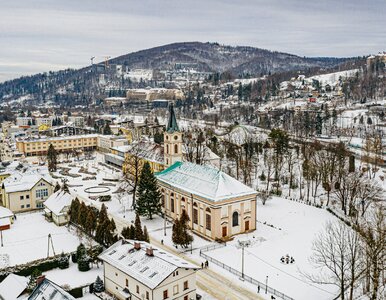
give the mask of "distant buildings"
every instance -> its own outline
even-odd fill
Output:
[[[196,270],[200,268],[162,249],[155,248],[149,243],[130,240],[120,240],[103,252],[99,257],[104,262],[104,281],[106,290],[120,300],[134,299],[143,300],[159,300],[170,299],[189,300],[196,299]]]
[[[37,285],[28,298],[28,300],[75,300],[75,298],[58,285],[55,283],[46,278],[45,278]]]
[[[33,156],[46,155],[49,147],[52,144],[56,151],[64,152],[68,152],[76,150],[80,150],[89,151],[97,149],[97,142],[98,134],[90,134],[88,135],[79,135],[60,137],[33,138],[21,139],[16,140],[16,146],[19,152],[21,152],[26,156]]]

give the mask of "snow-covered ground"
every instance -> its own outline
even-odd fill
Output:
[[[308,260],[312,254],[312,243],[317,233],[321,231],[328,220],[332,220],[335,218],[325,210],[313,207],[296,202],[275,197],[263,206],[259,202],[257,231],[236,237],[234,241],[227,243],[226,247],[211,251],[206,254],[236,269],[241,271],[241,255],[242,251],[238,245],[238,241],[251,240],[251,246],[245,249],[245,273],[263,283],[268,275],[268,286],[278,290],[295,299],[331,299],[334,294],[334,288],[309,282],[304,275],[316,272]],[[295,259],[295,264],[284,264],[279,260],[287,254]]]
[[[35,260],[47,257],[48,234],[51,234],[55,252],[56,254],[60,254],[62,251],[66,253],[76,250],[76,248],[80,242],[78,237],[67,229],[67,227],[59,227],[52,223],[47,222],[42,212],[38,211],[37,212],[18,214],[14,224],[12,224],[10,229],[2,232],[3,236],[3,247],[0,247],[0,259],[1,257],[0,267],[13,266],[19,264],[23,264]],[[54,255],[50,247],[50,256]]]

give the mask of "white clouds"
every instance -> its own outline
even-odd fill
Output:
[[[386,40],[385,2],[380,0],[364,1],[357,0],[321,1],[277,0],[242,0],[238,1],[222,0],[166,0],[118,1],[86,0],[78,1],[18,0],[0,4],[0,58],[3,63],[0,67],[0,81],[23,74],[23,65],[26,72],[35,72],[61,68],[61,66],[80,66],[88,64],[90,56],[100,56],[107,55],[116,56],[141,49],[178,41],[215,41],[226,44],[237,45],[247,45],[310,56],[355,56],[385,50]]]

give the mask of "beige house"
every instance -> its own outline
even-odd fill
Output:
[[[27,174],[20,173],[16,173],[5,179],[2,184],[2,202],[3,206],[9,209],[13,212],[20,212],[43,208],[43,202],[53,193],[53,187],[48,176],[31,173]]]
[[[99,257],[104,263],[104,282],[106,290],[120,300],[191,300],[196,299],[196,271],[198,267],[164,250],[152,247],[149,243],[130,240],[120,240],[103,252]]]
[[[211,239],[226,239],[234,235],[251,231],[256,230],[256,202],[257,192],[232,177],[221,171],[212,167],[185,162],[176,162],[174,165],[156,175],[162,194],[162,202],[165,214],[173,219],[179,218],[184,209],[190,218],[190,227],[198,234]]]
[[[68,214],[71,204],[71,203],[74,198],[71,194],[62,190],[59,190],[51,195],[44,203],[44,210],[46,218],[51,221],[52,220],[55,224],[59,226],[67,224],[69,221],[69,214]]]

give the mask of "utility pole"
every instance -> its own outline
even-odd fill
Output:
[[[267,294],[268,282],[268,274],[266,277],[265,293],[266,294]]]
[[[1,231],[1,247],[3,247],[3,232],[1,229],[0,233]]]
[[[242,277],[244,280],[244,244],[242,247]]]

